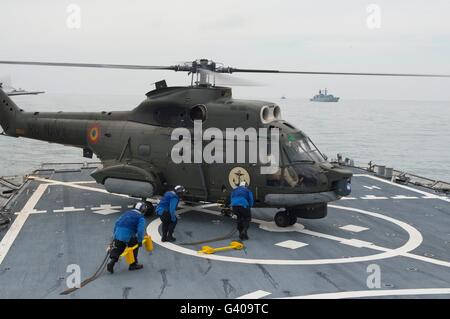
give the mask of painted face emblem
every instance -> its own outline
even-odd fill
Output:
[[[98,124],[94,124],[90,126],[88,130],[88,141],[92,144],[96,144],[99,142],[100,138],[100,125]]]
[[[241,167],[235,167],[230,171],[229,176],[229,180],[230,186],[233,188],[237,188],[235,187],[239,186],[240,182],[245,181],[249,186],[250,184],[250,176],[247,170]]]

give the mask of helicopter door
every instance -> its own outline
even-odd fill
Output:
[[[226,146],[226,140],[221,148],[217,147],[214,151],[224,155],[222,162],[204,163],[205,179],[207,183],[209,196],[214,199],[218,199],[229,200],[229,195],[234,188],[239,185],[240,182],[245,181],[253,191],[256,198],[258,191],[258,186],[261,182],[260,168],[257,162],[257,156],[255,163],[254,159],[256,154],[249,155],[250,150],[248,139],[245,143],[245,160],[239,160],[237,143],[234,143],[234,147],[231,151],[234,155],[234,160],[227,163],[227,154],[230,150]]]
[[[176,163],[172,161],[171,154],[173,148],[179,141],[171,141],[171,135],[172,129],[163,129],[164,131],[156,135],[152,141],[151,148],[155,157],[152,157],[152,163],[165,174],[161,177],[169,188],[178,185],[183,185],[188,192],[186,198],[193,200],[207,200],[207,191],[206,174],[204,164],[200,163],[195,163],[192,158],[190,163]]]

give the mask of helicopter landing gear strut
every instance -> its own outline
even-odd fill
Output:
[[[291,226],[295,224],[297,220],[297,216],[294,214],[290,213],[287,211],[280,211],[275,215],[274,219],[275,223],[278,227],[286,227]]]
[[[147,207],[147,211],[145,213],[145,217],[149,217],[154,215],[155,213],[155,208],[152,202],[149,201],[148,202],[146,198],[142,198],[142,201],[146,203]]]

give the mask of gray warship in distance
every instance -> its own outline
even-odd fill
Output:
[[[334,95],[330,94],[329,95],[326,88],[322,93],[322,90],[319,90],[319,94],[315,95],[314,97],[310,99],[310,101],[315,102],[337,102],[339,101],[339,97],[335,97]]]
[[[46,93],[43,91],[29,91],[19,88],[17,89],[7,85],[4,85],[4,84],[0,82],[0,89],[4,89],[6,90],[5,93],[9,96],[29,95],[36,95]]]

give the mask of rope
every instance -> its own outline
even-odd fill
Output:
[[[105,269],[107,264],[110,252],[109,248],[102,262],[93,275],[83,281],[80,285],[80,287],[74,287],[66,290],[60,293],[60,295],[67,295],[85,286],[96,279],[101,276]]]
[[[237,230],[234,225],[233,228],[227,235],[219,237],[206,240],[202,241],[194,242],[189,242],[179,243],[179,245],[184,246],[192,246],[207,243],[215,242],[231,238],[237,231]]]

